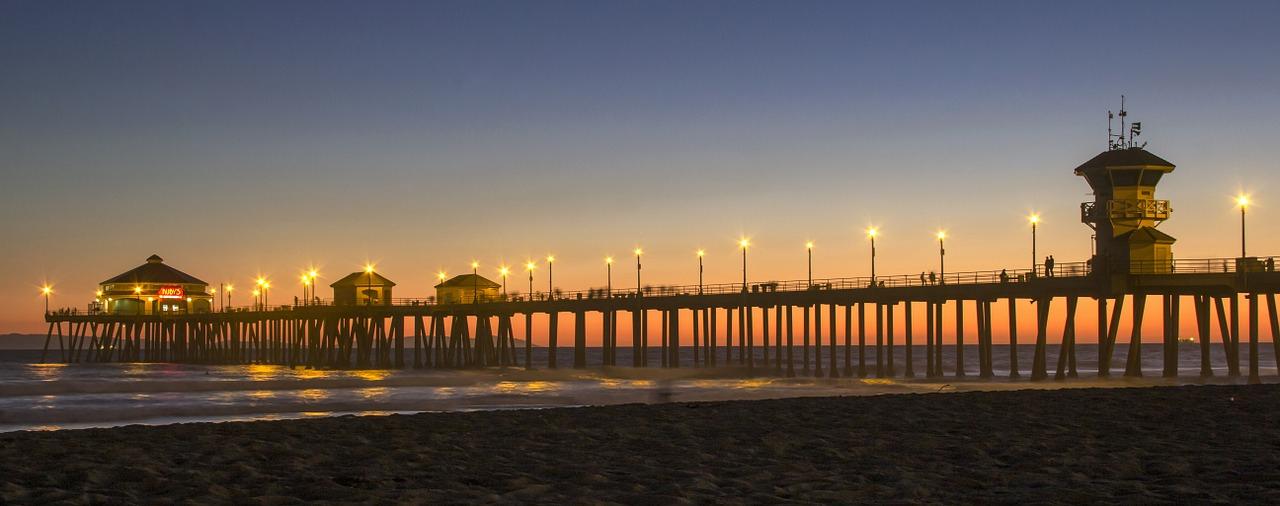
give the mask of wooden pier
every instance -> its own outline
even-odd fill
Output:
[[[575,292],[506,297],[492,302],[441,304],[402,299],[384,305],[348,306],[325,304],[246,308],[182,315],[88,314],[67,309],[47,313],[46,357],[64,362],[168,362],[206,364],[260,363],[312,368],[452,368],[523,367],[544,362],[548,368],[617,366],[620,346],[631,346],[631,367],[738,367],[748,374],[829,377],[965,376],[966,318],[976,323],[977,377],[993,378],[993,338],[1000,326],[1008,338],[1010,377],[1023,377],[1017,358],[1019,346],[1035,347],[1028,378],[1036,380],[1077,376],[1076,335],[1090,317],[1076,314],[1081,298],[1097,301],[1095,331],[1099,338],[1098,376],[1106,377],[1122,366],[1124,376],[1140,376],[1143,320],[1157,311],[1162,319],[1163,376],[1177,376],[1182,303],[1188,303],[1199,345],[1202,376],[1213,375],[1209,360],[1215,328],[1232,377],[1241,375],[1240,333],[1248,333],[1248,376],[1258,380],[1261,324],[1269,323],[1274,359],[1280,365],[1276,296],[1280,289],[1280,274],[1229,259],[1177,260],[1151,274],[1104,274],[1091,272],[1086,264],[1060,264],[1055,276],[1014,270],[949,273],[935,281],[912,275],[797,281]],[[1126,304],[1131,317],[1126,364],[1112,364]],[[600,359],[588,364],[588,314],[599,314]],[[1018,335],[1018,319],[1029,311],[1035,319],[1034,343]],[[948,328],[953,329],[955,352],[952,364],[944,364],[942,337]],[[1066,310],[1063,328],[1050,328],[1051,309],[1060,305]],[[924,371],[914,371],[918,340],[924,339]],[[572,364],[556,363],[559,348],[573,348]],[[618,327],[625,322],[632,326],[630,343],[619,342]],[[993,307],[1005,303],[1008,321],[995,321]],[[572,340],[561,343],[561,322],[572,327]],[[1048,348],[1058,345],[1057,364],[1047,364]],[[514,323],[523,316],[523,335],[517,337]],[[1247,322],[1241,327],[1241,304],[1247,304]],[[657,363],[650,363],[651,350],[659,352]],[[1260,299],[1266,298],[1264,323]]]

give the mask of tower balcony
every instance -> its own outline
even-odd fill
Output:
[[[1081,204],[1081,221],[1088,224],[1095,224],[1104,220],[1149,220],[1160,221],[1167,220],[1172,210],[1168,200],[1140,199],[1112,199],[1106,201],[1105,212],[1099,207],[1097,202],[1086,202]]]

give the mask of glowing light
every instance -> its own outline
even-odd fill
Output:
[[[549,263],[551,263],[555,261],[555,259],[554,255],[550,255],[546,256],[546,261]]]
[[[255,280],[255,284],[258,286],[262,286],[266,283],[266,279],[260,276]]]
[[[499,272],[502,277],[506,277],[510,274],[510,270],[507,266],[504,266],[500,267]]]
[[[536,269],[536,264],[532,261],[530,260],[525,263],[525,269],[528,271],[532,271]]]
[[[639,256],[643,254],[643,250],[642,249],[637,247],[637,248],[634,249],[634,254],[637,256]]]
[[[1033,214],[1028,217],[1029,222],[1034,225],[1039,223],[1040,222],[1040,218],[1039,214]]]
[[[478,261],[475,261],[473,260],[470,265],[473,269],[477,269],[479,266],[480,265]]]
[[[447,273],[442,270],[437,273],[437,277],[440,281],[444,281],[447,277]]]
[[[1250,200],[1248,196],[1243,194],[1239,194],[1236,198],[1236,203],[1238,207],[1243,208],[1247,208],[1250,204]]]
[[[936,234],[936,238],[940,240],[944,239],[948,236],[947,235],[945,231],[939,230]]]
[[[739,240],[738,243],[739,246],[744,249],[748,248],[750,245],[750,241],[749,239],[744,237]]]
[[[227,292],[231,292],[234,288],[233,285],[229,284],[228,283],[225,287],[225,291]]]
[[[102,290],[97,290],[95,293],[96,297],[102,297],[104,293]]]
[[[135,286],[133,290],[135,294],[139,294],[142,292],[142,288],[139,286]]]
[[[49,296],[53,291],[52,287],[48,285],[45,285],[40,288],[42,295]]]
[[[252,291],[252,295],[255,296],[255,297],[260,295],[260,291],[255,289],[255,290]]]
[[[869,227],[867,230],[867,236],[871,238],[874,238],[878,236],[878,229],[875,227]]]
[[[609,256],[605,258],[605,263],[608,264],[612,264],[613,262],[613,257]]]
[[[813,249],[814,245],[814,242],[810,241],[809,241],[805,243],[805,248],[810,250]]]
[[[701,249],[698,249],[696,253],[699,258],[701,258],[705,256],[705,251]]]
[[[364,267],[364,272],[367,274],[372,274],[374,271],[374,265],[369,263],[365,263],[367,264]]]
[[[307,274],[310,278],[315,279],[318,277],[318,271],[314,269],[310,269]]]

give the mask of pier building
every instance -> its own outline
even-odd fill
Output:
[[[133,315],[206,313],[211,311],[213,295],[209,293],[208,283],[166,264],[160,256],[152,254],[144,264],[99,283],[96,306],[100,311],[110,314]]]

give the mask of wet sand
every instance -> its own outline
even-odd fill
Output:
[[[213,423],[0,434],[0,503],[75,502],[288,504],[321,501],[423,502],[658,503],[689,501],[748,502],[963,502],[967,503],[1202,502],[1224,501],[1280,503],[1280,385],[1035,390],[713,402],[311,419],[269,422]]]

